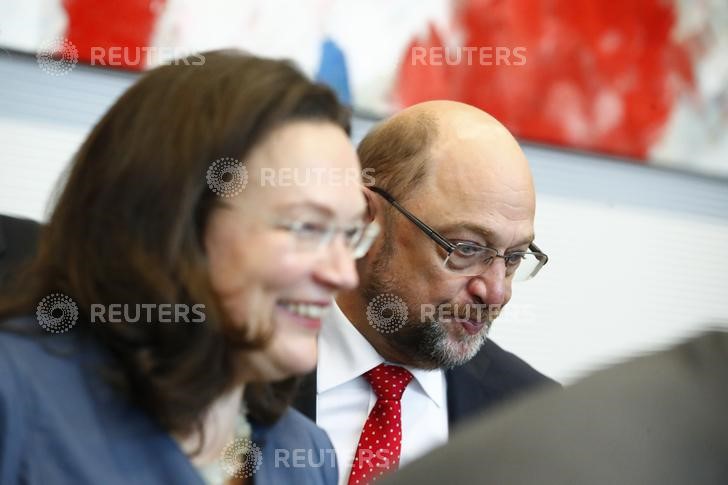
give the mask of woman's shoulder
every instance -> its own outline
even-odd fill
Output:
[[[52,334],[45,332],[31,316],[27,316],[4,321],[0,325],[0,352],[6,373],[13,372],[24,382],[31,385],[34,376],[49,376],[66,371],[78,363],[66,357],[76,355],[80,349],[80,341],[72,331],[64,334]]]
[[[68,444],[68,440],[64,441],[61,436],[71,437],[79,429],[72,427],[78,422],[78,406],[69,406],[76,403],[76,397],[82,395],[83,388],[73,379],[77,366],[71,362],[60,357],[74,338],[67,336],[45,334],[32,317],[25,317],[2,322],[0,326],[0,427],[3,431],[0,441],[0,448],[5,450],[0,459],[0,468],[6,475],[0,478],[1,482],[15,483],[13,477],[21,472],[31,451],[45,457],[45,451],[64,449],[57,455],[66,455],[64,446]],[[42,474],[50,470],[44,465],[54,460],[46,460],[43,466],[34,468],[33,474]],[[63,430],[65,435],[56,431]]]
[[[6,400],[11,396],[23,399],[24,394],[23,387],[27,386],[27,366],[23,363],[30,363],[37,351],[35,343],[31,338],[15,331],[19,326],[17,320],[2,322],[0,329],[0,404],[4,404],[1,409],[6,412],[11,408]],[[14,330],[4,330],[10,327]],[[29,356],[28,360],[23,356]]]
[[[32,316],[3,321],[0,325],[0,400],[4,400],[6,404],[2,410],[4,414],[21,415],[36,416],[35,420],[41,420],[48,415],[50,411],[65,407],[66,402],[84,395],[86,390],[83,369],[84,355],[80,339],[72,332],[61,334],[51,334],[44,331]],[[8,401],[16,402],[23,405],[10,405]]]
[[[0,483],[17,483],[15,479],[32,461],[33,477],[27,483],[178,483],[201,484],[199,476],[168,434],[132,403],[120,396],[102,377],[101,369],[107,362],[107,357],[100,346],[85,338],[74,328],[63,334],[50,334],[42,330],[33,333],[34,317],[20,324],[32,327],[10,330],[4,323],[0,332],[0,431],[0,450]],[[37,461],[38,455],[46,458]]]
[[[37,332],[40,328],[31,316],[14,318],[0,322],[0,358],[3,364],[4,373],[11,372],[27,377],[40,363],[47,367],[43,362],[48,356],[44,344],[46,336]],[[62,340],[62,337],[56,340]]]
[[[338,470],[335,452],[328,435],[311,420],[293,408],[289,408],[272,427],[254,431],[254,441],[262,446],[261,455],[262,469],[256,474],[256,478],[261,480],[261,483],[284,481],[295,483],[316,485],[323,484],[336,484],[338,480]]]
[[[288,408],[285,412],[272,428],[270,432],[292,442],[303,442],[307,441],[316,444],[326,445],[330,446],[330,441],[328,436],[324,430],[319,427],[310,419],[294,408]]]

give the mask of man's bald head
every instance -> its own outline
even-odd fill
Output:
[[[378,185],[390,191],[398,199],[405,200],[427,179],[432,176],[438,185],[446,184],[441,190],[469,190],[469,186],[481,185],[481,189],[488,189],[481,184],[490,179],[505,178],[524,186],[532,184],[528,164],[516,140],[502,124],[487,113],[475,107],[459,102],[439,100],[426,102],[411,106],[379,124],[363,139],[358,148],[358,152],[363,168],[372,173]]]

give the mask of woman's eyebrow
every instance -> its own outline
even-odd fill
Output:
[[[336,215],[334,209],[325,205],[311,201],[304,201],[300,202],[293,202],[277,205],[276,210],[282,212],[311,211],[317,213],[317,215],[325,216],[333,219]],[[363,220],[366,213],[366,207],[363,207],[353,215],[346,219],[357,222]]]
[[[325,205],[310,201],[298,201],[296,202],[292,202],[276,205],[275,209],[282,212],[289,212],[305,210],[316,212],[322,215],[328,216],[330,217],[335,215],[333,210]]]

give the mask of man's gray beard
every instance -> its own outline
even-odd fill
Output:
[[[451,341],[445,325],[435,320],[421,322],[419,308],[413,308],[411,301],[406,301],[409,318],[399,330],[390,334],[383,334],[400,355],[409,356],[408,361],[403,363],[425,369],[450,368],[462,365],[474,357],[487,340],[487,328],[475,335],[465,335],[456,342]],[[367,303],[379,295],[387,293],[401,297],[396,288],[403,287],[393,280],[388,270],[393,248],[386,240],[380,256],[371,262],[371,267],[368,278],[362,282],[362,295]]]
[[[439,367],[448,369],[462,365],[471,360],[483,346],[487,339],[487,327],[482,332],[475,335],[466,335],[454,342],[450,338],[444,324],[436,321],[425,323],[419,323],[419,327],[423,327],[422,332],[421,348],[429,352],[431,359]]]

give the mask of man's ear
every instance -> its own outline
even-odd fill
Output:
[[[367,186],[363,186],[363,193],[365,198],[366,206],[366,221],[369,222],[375,220],[377,215],[381,209],[379,205],[379,199],[374,192],[372,192]]]

